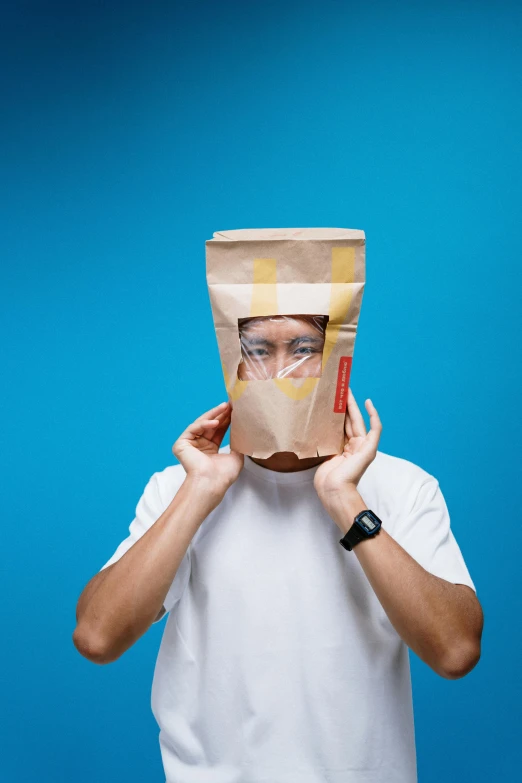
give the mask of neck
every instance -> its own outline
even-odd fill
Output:
[[[257,464],[270,470],[281,472],[294,472],[311,468],[320,464],[329,458],[329,456],[306,458],[300,460],[294,452],[278,452],[265,459],[250,458]]]

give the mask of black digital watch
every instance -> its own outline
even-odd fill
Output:
[[[354,519],[354,523],[339,543],[346,549],[351,551],[356,544],[363,540],[377,535],[382,525],[381,521],[371,510],[367,509],[359,513]]]

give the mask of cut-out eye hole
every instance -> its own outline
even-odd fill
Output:
[[[297,378],[320,377],[322,373],[322,360],[326,329],[329,318],[327,315],[277,315],[243,318],[238,320],[238,328],[241,347],[241,360],[238,367],[238,378],[242,380],[265,380],[275,378]]]

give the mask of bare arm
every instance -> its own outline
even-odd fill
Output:
[[[93,662],[103,664],[116,660],[144,634],[155,619],[163,614],[163,603],[180,565],[197,530],[208,515],[220,502],[228,488],[236,479],[243,465],[243,456],[232,451],[228,454],[219,454],[219,446],[230,423],[231,407],[228,402],[209,410],[187,428],[174,445],[173,451],[185,469],[186,478],[167,509],[119,560],[97,574],[89,581],[78,600],[76,612],[77,625],[73,633],[73,642],[80,653]]]
[[[79,619],[94,593],[104,579],[108,571],[117,563],[113,563],[94,575],[83,590],[77,603],[76,612],[76,621],[79,622]],[[165,612],[164,606],[163,605],[155,619],[159,621]]]
[[[391,623],[406,644],[439,675],[449,679],[462,677],[474,668],[480,658],[483,615],[481,606],[472,588],[465,585],[453,584],[428,572],[382,528],[375,538],[359,542],[353,550]],[[329,514],[344,536],[353,523],[354,516],[367,507],[357,488],[360,479],[375,457],[382,427],[378,414],[370,399],[365,400],[371,427],[367,434],[363,418],[349,387],[345,430],[346,440],[343,453],[327,460],[319,467],[314,478],[314,483],[319,496]]]
[[[472,588],[466,585],[451,583],[428,572],[407,553],[382,527],[379,533],[374,539],[362,541],[353,549],[390,621],[405,643],[431,668],[443,678],[456,679],[464,676],[475,667],[480,657],[483,616],[480,604]],[[339,498],[340,502],[333,518],[343,535],[348,531],[356,514],[369,507],[355,490]]]
[[[81,594],[77,607],[77,626],[73,634],[74,645],[86,657],[96,663],[109,663],[118,658],[144,634],[155,619],[163,613],[163,602],[192,539],[200,525],[221,499],[202,479],[187,477],[166,510],[141,538],[116,562],[96,575]]]

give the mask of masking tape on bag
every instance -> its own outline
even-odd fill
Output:
[[[276,259],[270,258],[258,258],[254,260],[253,289],[250,316],[268,316],[277,314],[278,310],[277,293],[277,282]]]
[[[355,247],[332,247],[332,280],[329,319],[326,330],[322,364],[323,371],[337,341],[341,325],[346,321],[353,295],[353,284],[355,276]]]
[[[277,314],[278,310],[277,295],[277,260],[273,258],[256,258],[253,262],[253,284],[250,317],[259,316],[268,316]],[[222,364],[225,384],[232,401],[239,399],[246,389],[248,382],[237,377],[237,369],[233,381],[229,376],[224,364]],[[228,386],[232,381],[232,387]]]

